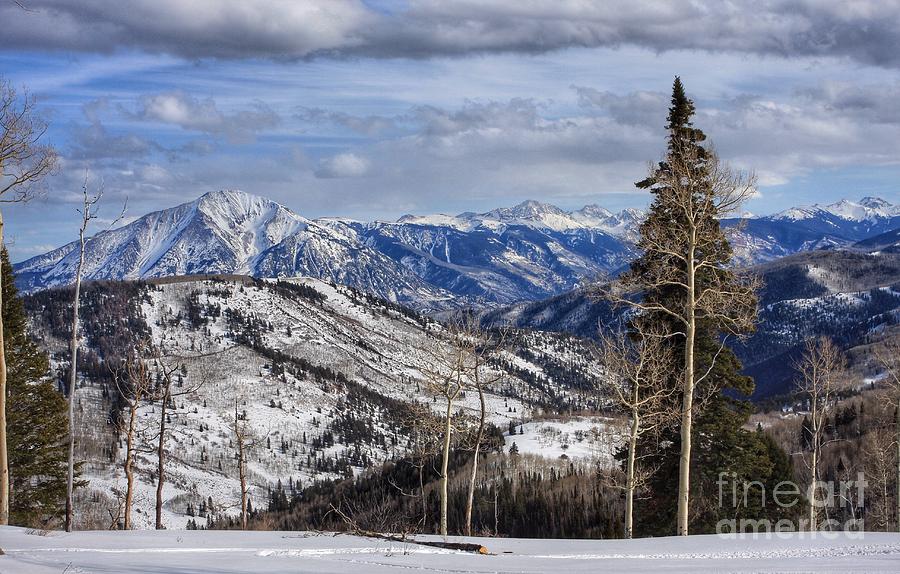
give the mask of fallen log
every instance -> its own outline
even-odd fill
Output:
[[[411,541],[417,544],[440,548],[456,550],[481,554],[485,555],[489,554],[488,549],[482,545],[474,543],[443,542],[441,541],[425,541],[413,540]]]
[[[409,543],[426,546],[480,554],[485,555],[490,554],[487,548],[479,544],[471,543],[419,540],[394,534],[385,534],[360,528],[356,522],[349,516],[333,505],[332,504],[329,512],[334,512],[340,516],[349,527],[349,533],[359,536],[384,540],[401,543]]]

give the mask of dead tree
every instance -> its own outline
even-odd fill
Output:
[[[797,387],[806,397],[809,403],[810,418],[811,454],[808,464],[810,479],[807,494],[809,505],[808,523],[810,532],[817,530],[817,513],[816,497],[824,429],[827,418],[839,390],[843,387],[846,362],[843,352],[827,337],[816,339],[810,339],[806,342],[804,355],[795,365],[798,376]]]
[[[185,370],[185,358],[174,356],[165,356],[160,352],[153,361],[156,368],[159,384],[155,390],[156,399],[160,401],[160,411],[156,450],[157,462],[157,479],[155,513],[155,529],[164,529],[162,521],[163,497],[163,491],[165,479],[167,424],[168,410],[170,405],[179,397],[191,394],[200,389],[204,382],[202,378],[187,387],[178,387],[173,391],[173,380],[178,372]]]
[[[895,423],[896,467],[896,527],[900,533],[900,340],[894,339],[884,342],[881,348],[876,351],[876,356],[885,372],[885,382],[892,390],[896,404]]]
[[[241,494],[240,500],[241,516],[241,526],[242,530],[247,530],[249,517],[248,512],[249,490],[247,482],[247,476],[246,457],[248,452],[253,445],[253,441],[250,438],[250,434],[245,414],[239,413],[238,406],[239,401],[235,398],[234,403],[234,419],[232,427],[233,436],[236,450],[238,471]]]
[[[756,279],[748,274],[737,275],[729,266],[730,247],[719,225],[719,219],[735,212],[754,192],[754,178],[731,171],[714,153],[699,146],[677,143],[677,152],[670,152],[661,164],[642,185],[653,188],[655,197],[650,214],[641,226],[640,247],[645,254],[620,280],[599,289],[599,296],[612,302],[636,310],[651,319],[672,324],[671,332],[678,334],[683,356],[679,381],[682,395],[677,523],[677,534],[688,535],[691,453],[696,388],[712,371],[712,366],[703,373],[696,372],[695,357],[700,324],[726,335],[741,335],[753,330],[756,316]]]
[[[428,514],[428,506],[426,493],[425,472],[426,467],[438,451],[438,443],[435,437],[440,435],[442,428],[442,424],[427,405],[415,402],[408,405],[408,410],[403,420],[403,426],[409,429],[410,437],[407,452],[413,466],[417,470],[419,487],[417,492],[407,492],[401,487],[393,483],[391,484],[404,496],[414,496],[418,498],[421,506],[421,515],[417,523],[419,532],[427,524]]]
[[[633,512],[635,490],[641,486],[642,476],[637,467],[638,442],[643,435],[678,417],[678,411],[672,409],[670,399],[676,390],[668,385],[668,378],[675,365],[672,349],[667,343],[668,334],[646,327],[640,319],[633,322],[631,333],[616,332],[612,335],[601,331],[596,353],[597,362],[602,366],[603,375],[598,381],[598,390],[630,419],[627,437],[627,453],[624,490],[625,494],[624,529],[626,538],[633,538]]]
[[[865,517],[867,530],[877,530],[890,531],[895,510],[890,489],[892,481],[896,479],[896,462],[894,458],[896,446],[893,429],[887,426],[870,429],[866,433],[862,451],[862,459],[865,470],[867,489],[867,499],[865,503]]]
[[[482,329],[475,317],[467,316],[451,326],[455,341],[463,355],[461,365],[469,389],[473,389],[477,392],[479,401],[478,421],[473,443],[473,459],[469,476],[463,530],[464,535],[471,536],[472,515],[480,452],[484,437],[487,416],[485,390],[500,382],[506,375],[501,371],[491,370],[488,365],[489,358],[503,348],[506,338],[506,331],[490,333]]]
[[[446,538],[448,531],[447,517],[448,513],[449,462],[452,437],[454,430],[453,417],[454,406],[466,386],[464,365],[466,357],[468,343],[451,330],[446,337],[436,339],[429,350],[430,365],[421,369],[426,378],[426,388],[431,395],[440,398],[444,404],[443,417],[440,498],[440,535]]]
[[[68,391],[68,421],[69,425],[68,444],[68,461],[65,527],[68,533],[73,529],[74,508],[74,469],[75,433],[74,402],[77,380],[77,359],[79,343],[79,308],[81,284],[84,264],[86,240],[85,233],[91,221],[97,218],[97,207],[103,195],[102,188],[95,196],[89,196],[87,173],[82,188],[83,198],[82,207],[77,210],[81,218],[81,223],[79,229],[79,258],[74,278],[74,289],[70,349],[71,354]],[[114,226],[124,216],[125,206],[123,211],[107,228]]]
[[[123,510],[124,520],[124,529],[129,530],[132,526],[131,514],[134,496],[135,455],[138,451],[138,412],[144,401],[152,395],[153,387],[146,361],[137,353],[128,357],[121,369],[114,371],[113,376],[115,384],[120,396],[125,402],[127,413],[127,419],[118,423],[118,430],[125,433],[126,443],[126,453],[123,467],[126,477],[126,490]]]
[[[25,202],[34,196],[44,178],[52,172],[56,164],[57,156],[54,147],[40,143],[48,127],[37,114],[35,100],[26,95],[20,98],[9,83],[0,79],[0,203],[10,203]],[[6,525],[9,521],[10,476],[8,463],[6,405],[7,392],[6,388],[7,370],[3,333],[2,317],[0,319],[0,525]],[[2,211],[0,212],[0,248],[4,243]],[[2,306],[2,294],[0,294],[0,306]]]

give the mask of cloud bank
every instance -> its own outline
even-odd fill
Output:
[[[172,54],[180,57],[231,59],[254,58],[294,59],[323,57],[425,58],[501,52],[538,53],[573,47],[607,47],[636,46],[653,51],[692,50],[788,57],[836,57],[888,68],[900,68],[900,3],[891,1],[851,0],[634,0],[408,0],[401,2],[349,0],[307,0],[300,2],[264,0],[29,0],[25,12],[9,1],[0,6],[0,21],[5,22],[3,49],[22,49],[103,52],[131,49]]]

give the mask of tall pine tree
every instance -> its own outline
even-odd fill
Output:
[[[651,502],[643,506],[643,533],[686,534],[691,530],[710,531],[720,514],[731,515],[719,504],[717,482],[720,472],[765,479],[773,466],[768,459],[766,446],[741,429],[750,413],[749,403],[733,397],[752,393],[752,380],[740,374],[741,364],[724,342],[724,337],[752,331],[757,311],[753,286],[731,268],[732,250],[718,220],[738,208],[752,191],[752,179],[731,172],[704,145],[707,136],[691,123],[695,110],[679,78],[675,79],[668,119],[668,154],[638,186],[654,194],[650,210],[640,229],[642,254],[623,277],[621,284],[642,294],[639,303],[613,294],[615,299],[639,309],[639,320],[664,325],[679,365],[669,384],[681,390],[671,407],[680,413],[680,421],[643,441],[645,459],[653,458],[659,471],[653,476]]]
[[[47,357],[27,335],[27,318],[16,287],[7,251],[3,248],[0,258],[2,281],[2,317],[4,340],[8,370],[7,388],[8,396],[8,432],[9,460],[11,479],[10,524],[37,527],[47,526],[56,522],[63,512],[66,489],[67,455],[66,449],[67,427],[66,404],[63,397],[46,377],[49,366]]]

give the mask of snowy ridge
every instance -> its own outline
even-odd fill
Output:
[[[857,222],[872,221],[900,216],[900,205],[893,205],[884,199],[873,197],[865,197],[856,202],[845,199],[826,205],[815,204],[811,206],[792,208],[770,216],[769,219],[777,220],[800,221],[830,215],[844,220]]]
[[[362,222],[337,217],[309,220],[268,199],[233,190],[208,193],[192,202],[146,215],[125,226],[95,235],[87,242],[85,279],[143,279],[192,274],[246,274],[258,277],[310,276],[354,287],[429,313],[466,306],[494,306],[549,298],[576,288],[584,279],[619,272],[635,257],[643,211],[628,208],[615,214],[595,204],[570,212],[546,203],[531,201],[482,213],[467,212],[456,215],[406,215],[395,221]],[[900,228],[900,207],[878,198],[867,197],[857,202],[843,200],[830,205],[796,208],[771,216],[722,221],[731,231],[737,265],[752,265],[804,251],[847,248],[860,241]],[[27,291],[70,284],[78,261],[75,242],[15,265],[20,289]]]

